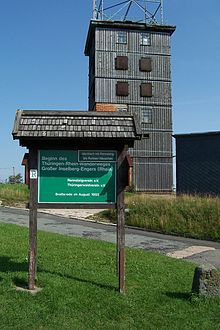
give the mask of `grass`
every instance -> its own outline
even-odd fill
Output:
[[[3,205],[11,206],[15,206],[24,205],[26,202],[27,204],[29,194],[28,187],[24,184],[0,184],[0,201],[1,199]]]
[[[174,195],[162,196],[142,194],[126,193],[126,203],[128,206],[129,212],[126,213],[126,224],[129,226],[139,227],[148,230],[158,231],[158,232],[202,239],[220,241],[220,199],[212,197],[187,196],[177,197]],[[27,203],[29,192],[27,186],[23,184],[0,184],[0,199],[3,205],[12,206],[23,206]],[[115,210],[108,210],[99,214],[96,218],[116,222],[116,214]]]
[[[5,330],[10,329],[105,329],[201,329],[220,329],[220,299],[216,298],[211,299],[191,298],[191,286],[195,266],[190,263],[173,259],[157,254],[134,249],[126,249],[126,281],[127,293],[124,297],[117,292],[117,280],[115,272],[115,246],[109,243],[79,238],[66,237],[61,235],[39,232],[38,247],[38,272],[37,285],[43,289],[36,297],[26,292],[15,291],[15,286],[25,282],[27,275],[27,243],[28,233],[27,229],[11,225],[0,225],[0,328]]]
[[[220,240],[220,199],[212,197],[186,196],[179,197],[171,196],[164,197],[152,196],[141,194],[126,194],[126,203],[128,206],[129,212],[126,213],[126,224],[128,225],[169,234],[174,234],[201,239]],[[113,222],[116,222],[116,212],[108,210],[98,215],[101,217],[106,218]]]

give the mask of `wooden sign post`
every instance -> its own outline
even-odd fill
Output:
[[[117,197],[117,247],[118,271],[119,289],[120,293],[125,294],[125,214],[124,191],[127,185],[128,175],[128,170],[126,162],[127,149],[129,148],[125,145],[119,152],[117,167],[118,171],[117,175],[118,175],[117,179],[118,183],[117,186],[118,190]]]
[[[120,192],[122,193],[118,196],[117,203],[117,245],[118,273],[118,277],[119,289],[120,293],[125,293],[125,217],[124,213],[125,209],[124,202],[124,192]]]
[[[37,206],[38,202],[37,198],[38,194],[38,183],[37,160],[37,150],[33,148],[30,148],[29,153],[30,178],[30,186],[29,209],[29,265],[28,282],[28,286],[29,290],[34,290],[36,285],[37,263]]]
[[[29,212],[29,263],[28,286],[29,290],[34,290],[36,286],[37,258],[37,208],[43,208],[117,208],[117,265],[119,289],[120,293],[125,294],[125,219],[124,190],[128,183],[129,169],[126,155],[129,147],[133,147],[135,140],[141,138],[141,130],[134,116],[126,113],[59,111],[29,111],[17,110],[13,133],[14,139],[19,139],[22,146],[29,147],[29,160],[25,163],[29,171],[29,185],[30,189]]]

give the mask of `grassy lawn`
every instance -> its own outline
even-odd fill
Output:
[[[27,229],[11,225],[0,225],[0,329],[115,329],[220,329],[220,299],[211,299],[191,298],[190,294],[193,275],[195,266],[190,263],[135,249],[126,249],[126,281],[127,293],[124,297],[117,292],[117,278],[115,272],[115,248],[113,244],[86,239],[67,237],[59,235],[39,232],[38,247],[38,280],[37,285],[44,289],[34,296],[26,292],[17,292],[14,286],[25,282],[27,277],[27,247],[28,233]]]
[[[177,197],[174,195],[158,197],[159,196],[150,196],[146,194],[137,194],[127,193],[125,201],[128,206],[129,211],[126,215],[126,224],[129,226],[133,226],[168,234],[176,234],[181,236],[220,241],[220,198],[192,196],[185,196]],[[100,218],[109,219],[113,222],[116,222],[116,215],[114,210],[107,210],[98,215]]]

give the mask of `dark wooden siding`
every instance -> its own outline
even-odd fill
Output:
[[[176,135],[176,173],[177,193],[181,194],[185,193],[190,194],[209,194],[220,195],[220,132],[219,134],[207,135],[208,134],[181,136]]]

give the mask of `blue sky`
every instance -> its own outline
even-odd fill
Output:
[[[0,163],[0,180],[4,180],[12,173],[12,169],[23,174],[23,170],[20,164],[24,153],[26,149],[19,146],[18,141],[13,141],[11,134],[16,109],[48,109],[87,110],[88,60],[84,55],[84,47],[89,21],[92,16],[92,0],[0,0],[0,143],[1,154]],[[219,89],[220,65],[220,44],[219,40],[220,22],[219,16],[220,0],[205,1],[197,0],[164,0],[164,14],[166,23],[178,27],[172,37],[172,68],[173,90],[173,123],[174,133],[184,133],[220,130],[219,125],[220,96]]]

